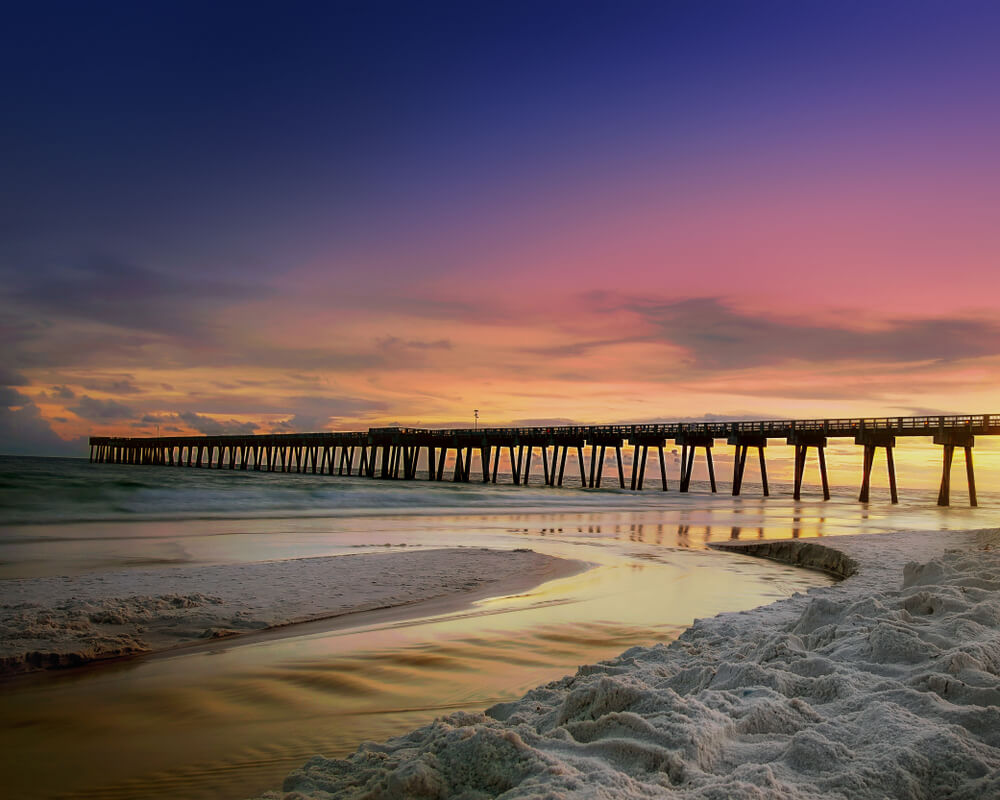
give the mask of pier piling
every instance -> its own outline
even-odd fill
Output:
[[[715,437],[709,434],[688,430],[684,430],[675,437],[675,443],[680,444],[682,449],[681,458],[681,472],[679,490],[685,493],[689,491],[692,477],[696,451],[699,446],[704,449],[712,493],[717,492],[717,488],[712,451]]]
[[[815,448],[817,452],[824,500],[830,500],[830,494],[825,455],[827,440],[825,435],[812,431],[794,431],[787,439],[787,443],[795,447],[794,491],[793,496],[795,500],[801,500],[801,487],[809,448]]]
[[[893,450],[896,443],[895,437],[884,431],[866,431],[855,437],[855,443],[864,447],[862,483],[858,502],[869,503],[872,470],[878,448],[885,448],[891,503],[898,504],[898,497]]]
[[[963,430],[940,430],[934,437],[934,443],[943,446],[943,465],[942,476],[937,505],[942,506],[950,506],[951,470],[955,448],[962,447],[965,455],[966,469],[970,506],[975,508],[978,504],[973,463],[972,450],[974,443],[974,436],[971,432]]]
[[[763,494],[766,498],[769,494],[764,449],[767,445],[766,437],[762,434],[733,432],[727,439],[727,443],[735,446],[734,467],[734,474],[732,484],[732,496],[740,496],[745,475],[748,451],[752,446],[758,450]]]

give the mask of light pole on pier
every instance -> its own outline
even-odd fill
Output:
[[[478,428],[479,411],[478,409],[474,409],[474,428],[477,432]]]

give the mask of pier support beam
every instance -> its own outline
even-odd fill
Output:
[[[717,492],[717,488],[712,451],[714,438],[708,434],[686,432],[675,437],[675,442],[681,445],[682,450],[681,461],[681,473],[679,491],[687,493],[689,489],[693,471],[696,449],[700,447],[704,448],[712,492]]]
[[[513,484],[518,485],[520,484],[521,466],[523,455],[523,447],[519,446],[516,458],[514,446],[513,445],[508,448],[512,474]]]
[[[591,443],[590,448],[590,467],[588,488],[595,488],[596,482],[597,450],[599,446],[595,443]]]
[[[893,450],[896,438],[886,431],[866,431],[855,437],[855,444],[864,446],[862,484],[859,496],[859,502],[865,503],[869,502],[872,470],[877,451],[880,447],[885,449],[891,500],[892,504],[898,504],[898,497]]]
[[[649,444],[643,443],[634,443],[632,471],[630,486],[631,490],[641,491],[643,487],[646,463],[648,454]]]
[[[769,496],[769,491],[764,450],[767,445],[766,436],[759,434],[733,433],[728,438],[727,443],[735,446],[734,471],[732,487],[732,495],[737,496],[741,495],[742,486],[745,475],[746,463],[748,452],[751,447],[756,448],[758,452],[763,493],[765,497]]]
[[[610,446],[615,448],[619,466],[619,483],[624,489],[624,477],[621,465],[621,447],[624,441],[620,438],[603,436],[597,439],[591,439],[583,446],[578,445],[577,449],[581,467],[581,483],[584,488],[601,488],[603,477],[604,464],[607,454],[607,450]],[[587,444],[590,448],[590,455],[589,478],[584,465],[584,450]]]
[[[497,483],[498,471],[502,451],[502,447],[498,444],[495,448],[493,458],[493,464],[491,477],[491,481],[494,485]]]
[[[937,504],[941,506],[950,506],[951,469],[955,447],[962,447],[965,453],[966,469],[970,506],[974,507],[978,506],[973,463],[972,450],[974,443],[974,436],[970,433],[959,431],[940,431],[934,438],[934,443],[943,446],[943,467],[941,484]]]
[[[793,498],[800,501],[801,495],[801,488],[808,449],[811,447],[816,449],[818,457],[824,501],[830,499],[828,476],[826,467],[825,450],[828,438],[820,432],[807,431],[803,432],[796,432],[787,438],[787,443],[795,447],[795,462]]]
[[[436,478],[437,481],[442,481],[448,448],[447,446],[441,446],[438,460]]]

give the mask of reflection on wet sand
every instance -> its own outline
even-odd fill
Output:
[[[591,524],[572,527],[553,527],[537,529],[525,527],[507,529],[512,533],[526,535],[561,536],[566,534],[599,537],[607,536],[618,540],[686,548],[701,548],[711,542],[725,538],[738,539],[746,535],[764,539],[765,524],[752,525],[703,523],[695,524],[683,522],[675,526],[662,523],[633,522],[628,524]],[[812,515],[794,514],[786,524],[775,524],[769,521],[767,528],[767,538],[800,538],[804,536],[822,537],[827,521],[824,515]],[[672,539],[668,531],[673,531]]]
[[[285,774],[313,754],[344,755],[365,739],[385,739],[454,710],[477,712],[575,670],[577,666],[612,657],[631,646],[672,639],[697,616],[753,606],[828,581],[825,577],[773,564],[695,549],[679,549],[672,524],[612,521],[580,523],[563,519],[562,524],[507,528],[505,545],[529,546],[552,555],[588,560],[595,568],[518,595],[484,600],[461,612],[338,630],[314,630],[306,635],[263,637],[248,643],[225,639],[194,652],[138,659],[72,673],[31,677],[0,685],[0,764],[9,794],[23,798],[246,797],[278,785]],[[464,540],[496,542],[496,532],[465,527]],[[441,533],[431,543],[449,541]]]

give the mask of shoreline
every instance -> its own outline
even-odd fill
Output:
[[[381,744],[367,743],[346,759],[315,757],[286,778],[281,792],[267,792],[263,798],[371,796],[446,797],[484,789],[507,796],[643,797],[668,791],[684,797],[785,798],[980,797],[1000,793],[1000,531],[990,529],[964,532],[924,531],[828,537],[822,541],[722,542],[714,548],[845,575],[841,582],[750,610],[697,620],[671,644],[631,648],[616,658],[580,668],[577,673],[528,692],[522,699],[495,705],[481,714],[455,714]]]
[[[582,514],[610,512],[658,512],[663,509],[655,502],[660,496],[657,490],[635,491],[605,484],[599,489],[567,484],[556,490],[541,483],[525,486],[509,483],[491,484],[446,482],[442,484],[449,500],[475,494],[476,506],[455,502],[438,506],[408,505],[370,505],[317,508],[293,505],[222,511],[207,510],[82,514],[77,510],[70,516],[18,516],[9,512],[0,529],[116,524],[187,522],[220,522],[342,519],[346,517],[411,519],[436,516],[463,517],[491,517],[515,514],[526,516],[545,516],[553,513]],[[751,481],[744,482],[744,493],[735,497],[710,492],[708,480],[694,480],[688,497],[703,500],[713,498],[756,504],[791,498],[792,483],[772,480],[770,498],[754,493],[760,486]],[[420,480],[386,487],[371,478],[294,473],[264,473],[303,481],[311,485],[316,478],[332,479],[331,487],[343,486],[349,480],[352,488],[368,488],[378,492],[402,494],[415,493],[430,483]],[[831,486],[832,500],[858,506],[856,485],[835,483]],[[918,487],[910,490],[902,497],[904,504],[925,500],[932,511],[936,488]],[[214,470],[209,474],[245,481],[247,473]],[[822,501],[821,495],[807,494],[798,502],[808,504]],[[481,489],[488,487],[487,497],[496,499],[482,503]],[[881,509],[888,504],[876,501],[870,506]],[[504,501],[513,497],[519,500],[515,505]],[[980,495],[989,495],[989,490],[981,489]]]
[[[493,584],[456,593],[420,599],[398,604],[355,610],[303,620],[280,623],[260,630],[209,641],[194,641],[167,649],[148,653],[144,657],[152,659],[186,655],[206,651],[216,651],[266,641],[357,629],[416,623],[433,617],[453,615],[469,609],[482,600],[516,596],[529,593],[543,584],[582,573],[593,567],[589,562],[544,556],[553,560],[544,570],[510,576],[501,585]]]
[[[761,542],[711,542],[706,546],[717,551],[739,553],[780,563],[821,572],[839,580],[844,580],[853,576],[864,567],[842,550],[817,541],[789,540],[769,540]]]
[[[541,554],[526,548],[510,550],[456,547],[380,553],[361,553],[239,564],[115,571],[74,576],[17,579],[0,582],[0,680],[6,682],[24,675],[89,667],[143,656],[160,657],[245,644],[257,640],[385,623],[459,611],[483,599],[524,593],[544,583],[587,570],[589,563]]]

